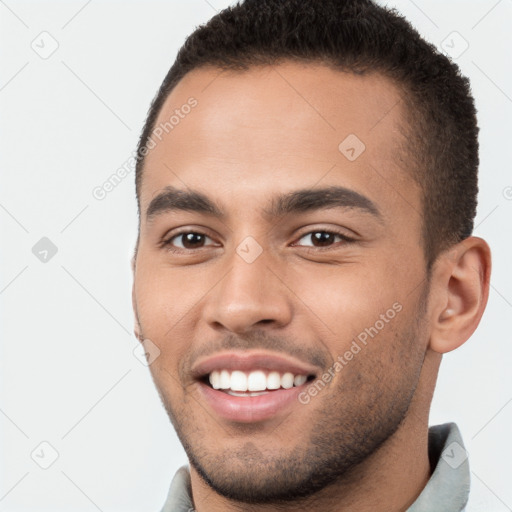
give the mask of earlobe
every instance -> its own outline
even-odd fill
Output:
[[[479,324],[487,303],[490,283],[491,259],[490,249],[488,245],[483,239],[476,237],[469,237],[452,248],[448,253],[441,255],[433,277],[436,288],[435,299],[436,303],[432,311],[432,327],[429,347],[439,353],[447,353],[461,346],[473,333]]]

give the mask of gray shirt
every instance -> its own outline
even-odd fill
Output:
[[[431,465],[434,469],[430,479],[425,487],[414,503],[410,506],[407,512],[464,512],[469,495],[470,479],[469,464],[459,429],[455,423],[447,423],[429,428],[429,457]],[[167,498],[161,512],[194,512],[191,494],[190,472],[187,466],[183,466],[177,472],[171,484]]]

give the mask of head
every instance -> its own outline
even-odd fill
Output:
[[[456,66],[433,48],[399,14],[368,1],[247,0],[218,14],[187,39],[153,101],[139,143],[136,182],[140,224],[134,264],[134,303],[137,336],[159,347],[160,355],[149,365],[157,389],[196,472],[220,495],[251,503],[307,497],[362,468],[401,429],[425,426],[441,354],[462,345],[476,328],[486,304],[490,266],[489,249],[483,240],[471,236],[476,207],[478,154],[476,115],[469,85]],[[236,387],[232,371],[240,371],[255,382],[277,370],[284,388],[288,373],[296,376],[294,387],[252,397],[234,397],[214,388],[222,385],[222,369],[229,374],[228,383]]]

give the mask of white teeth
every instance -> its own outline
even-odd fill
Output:
[[[257,392],[249,392],[245,393],[241,392],[237,392],[229,390],[226,393],[232,396],[238,396],[242,397],[251,396],[258,396],[269,393],[267,391]]]
[[[230,386],[231,390],[236,391],[247,391],[247,378],[246,374],[240,371],[233,371],[231,375],[231,379]]]
[[[210,373],[209,377],[209,381],[213,389],[217,389],[224,390],[234,396],[255,396],[267,393],[267,390],[276,390],[281,388],[288,389],[303,385],[307,380],[307,376],[299,374],[294,376],[290,371],[282,374],[276,371],[269,372],[268,374],[261,370],[252,371],[247,374],[241,371],[215,370]]]
[[[297,387],[305,383],[307,379],[307,376],[303,375],[298,375],[294,377],[294,385]]]
[[[212,384],[213,389],[219,389],[220,385],[220,376],[218,371],[214,371],[210,374],[209,379],[211,386]]]
[[[286,373],[282,376],[281,381],[281,386],[286,389],[291,389],[289,388],[293,387],[294,381],[294,375],[291,373]]]
[[[219,388],[222,389],[229,389],[231,380],[230,373],[226,370],[222,370],[220,373],[220,384]]]
[[[281,377],[279,373],[274,371],[275,372],[270,372],[268,376],[267,377],[267,389],[272,390],[279,389],[281,386]]]
[[[247,385],[248,391],[262,391],[266,389],[267,384],[267,380],[264,371],[254,371],[249,374],[247,381],[249,381]]]

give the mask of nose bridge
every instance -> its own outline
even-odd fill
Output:
[[[271,270],[272,266],[272,257],[252,240],[245,239],[233,252],[226,263],[229,270],[213,290],[206,308],[206,320],[211,324],[221,325],[232,331],[242,332],[251,328],[259,322],[267,324],[271,322],[281,327],[287,324],[291,318],[292,306],[286,288]]]

